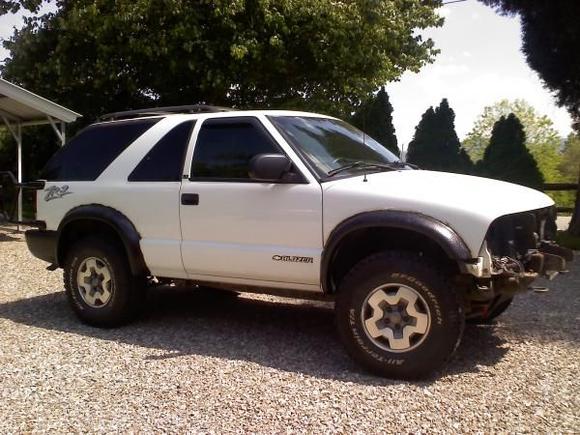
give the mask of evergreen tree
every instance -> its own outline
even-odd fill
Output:
[[[447,99],[443,99],[437,108],[430,107],[423,115],[421,120],[416,128],[415,135],[408,148],[407,161],[425,169],[463,173],[472,173],[473,165],[467,153],[461,148],[461,144],[455,130],[454,123],[455,115],[448,103]]]
[[[474,161],[480,160],[489,142],[494,123],[502,116],[506,117],[512,112],[523,125],[526,138],[526,146],[530,151],[536,161],[545,181],[551,183],[563,181],[559,166],[562,161],[561,148],[561,137],[555,128],[552,120],[548,117],[539,113],[534,107],[524,100],[518,99],[512,101],[504,99],[485,108],[474,124],[472,129],[463,141],[462,145]],[[550,196],[558,202],[564,192],[550,192]]]
[[[436,122],[435,111],[431,105],[423,114],[419,123],[416,127],[413,139],[408,146],[406,156],[406,161],[410,163],[416,164],[426,169],[431,169],[434,161],[433,151],[431,145],[432,132],[434,131]]]
[[[519,119],[513,113],[506,117],[502,117],[494,124],[489,145],[485,150],[483,158],[478,165],[481,175],[527,186],[541,190],[544,179],[533,156],[525,146],[526,138],[523,127]]]
[[[391,104],[387,92],[383,86],[376,95],[372,97],[363,104],[355,114],[352,119],[352,124],[362,130],[389,150],[398,156],[401,154],[397,144],[397,140],[392,120],[392,116],[393,108]]]
[[[459,153],[460,170],[458,172],[466,174],[473,174],[476,172],[475,167],[475,165],[471,159],[469,155],[463,147],[461,147]]]

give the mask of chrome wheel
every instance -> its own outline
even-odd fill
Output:
[[[86,304],[93,308],[100,308],[106,306],[113,294],[113,287],[112,274],[106,263],[99,259],[94,257],[90,257],[85,259],[81,264],[77,273],[77,285],[79,293]]]
[[[428,305],[420,293],[409,286],[393,283],[383,285],[371,291],[363,303],[361,316],[365,333],[375,345],[387,351],[396,353],[407,352],[419,346],[428,335],[431,322],[431,316]]]

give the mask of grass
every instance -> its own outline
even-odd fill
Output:
[[[556,236],[556,240],[559,245],[575,250],[580,250],[580,237],[574,236],[565,231],[558,231]]]

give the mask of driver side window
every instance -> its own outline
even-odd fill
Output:
[[[251,118],[228,118],[226,119],[211,119],[204,122],[198,135],[193,157],[190,179],[200,181],[251,181],[249,177],[249,162],[255,155],[269,153],[281,153],[281,151],[265,129],[257,119]]]

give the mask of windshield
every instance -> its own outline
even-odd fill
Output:
[[[311,165],[316,171],[320,177],[326,178],[338,169],[346,174],[359,173],[363,170],[369,170],[367,165],[379,164],[373,167],[373,171],[384,170],[384,165],[400,162],[397,157],[378,142],[354,127],[343,121],[334,119],[309,117],[289,116],[269,117],[273,124],[284,137]]]

